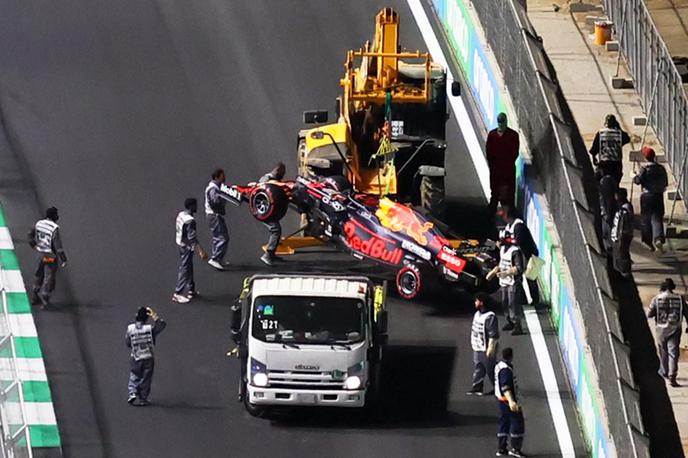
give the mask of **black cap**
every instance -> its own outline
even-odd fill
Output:
[[[136,317],[136,321],[144,322],[148,319],[149,313],[147,307],[140,307],[137,312]]]

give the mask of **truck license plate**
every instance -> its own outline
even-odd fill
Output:
[[[300,395],[299,393],[299,398],[300,402],[312,404],[316,404],[316,398],[315,394],[305,393],[301,393]]]

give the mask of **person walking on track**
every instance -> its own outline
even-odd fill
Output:
[[[486,376],[492,381],[491,377],[494,372],[495,360],[498,344],[499,334],[497,317],[494,312],[488,309],[488,305],[490,301],[489,295],[482,293],[478,293],[475,298],[474,304],[476,311],[473,318],[471,332],[471,345],[473,352],[473,356],[474,368],[471,389],[465,394],[483,396],[483,392],[484,380]]]
[[[34,227],[29,234],[30,245],[39,253],[39,261],[34,277],[32,297],[31,302],[34,304],[42,303],[44,307],[49,305],[52,293],[55,288],[58,265],[65,267],[67,262],[67,258],[62,245],[59,228],[57,222],[59,218],[58,211],[56,207],[51,207],[46,210],[45,218],[36,222]]]
[[[642,185],[642,192],[640,198],[640,209],[642,220],[641,240],[653,251],[657,250],[662,254],[665,238],[663,220],[665,211],[664,202],[664,193],[668,184],[668,176],[665,168],[656,161],[656,154],[652,148],[644,147],[642,152],[646,160],[639,172],[633,179],[634,184]]]
[[[127,402],[131,405],[146,406],[150,404],[148,398],[150,393],[154,369],[154,348],[157,336],[165,329],[167,324],[151,307],[140,307],[137,312],[135,322],[128,325],[125,337],[126,344],[130,349],[130,369],[128,385],[128,398]],[[149,318],[153,320],[153,324],[146,323]]]
[[[218,168],[212,173],[211,180],[207,186],[204,193],[205,197],[205,212],[212,235],[212,250],[208,264],[218,270],[223,270],[228,264],[223,261],[225,255],[227,251],[229,236],[227,226],[225,220],[225,206],[226,200],[222,195],[221,187],[224,183],[225,179],[225,175],[224,170]]]
[[[623,146],[630,143],[630,137],[626,132],[622,130],[616,118],[613,114],[608,114],[605,118],[604,127],[596,133],[589,152],[592,156],[593,164],[597,166],[598,177],[609,175],[613,177],[618,188],[623,175],[622,158],[622,154]]]
[[[512,456],[518,458],[527,456],[521,451],[525,432],[523,412],[518,402],[516,380],[513,367],[513,349],[508,347],[502,351],[502,359],[495,368],[494,375],[495,396],[499,407],[498,446],[496,456]],[[506,448],[510,442],[511,448]]]
[[[273,265],[275,261],[282,260],[275,253],[281,239],[282,229],[279,221],[271,221],[263,223],[267,228],[269,233],[268,243],[265,249],[265,253],[260,258],[262,262],[269,266]],[[284,163],[278,162],[272,170],[264,175],[259,179],[259,183],[267,183],[273,181],[281,181],[284,177],[286,170]]]
[[[198,251],[199,255],[203,261],[209,258],[197,239],[197,232],[195,216],[197,209],[197,200],[194,198],[186,198],[184,205],[185,209],[179,212],[176,219],[175,230],[176,228],[175,240],[179,250],[180,260],[175,290],[171,300],[178,303],[186,303],[198,295],[194,280],[193,263],[194,250]]]
[[[664,378],[668,379],[671,387],[679,387],[677,380],[679,349],[682,330],[681,326],[684,319],[688,322],[688,310],[685,299],[678,294],[674,293],[675,285],[671,278],[666,278],[660,286],[660,293],[653,298],[649,308],[648,317],[656,320],[656,335],[660,364],[659,374]]]
[[[486,154],[490,175],[490,182],[491,196],[489,206],[493,217],[499,202],[510,206],[514,205],[516,167],[515,163],[519,155],[520,141],[518,133],[512,129],[508,127],[507,117],[505,113],[499,113],[497,120],[498,127],[489,132],[486,143]]]

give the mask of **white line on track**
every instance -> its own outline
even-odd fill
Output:
[[[568,458],[576,457],[571,435],[565,413],[551,359],[537,314],[532,308],[525,312],[530,337],[534,350],[546,394],[560,450],[563,457]],[[489,171],[486,160],[482,153],[477,135],[470,120],[465,104],[461,98],[449,96],[449,100],[457,122],[466,143],[485,194],[488,195],[489,187]],[[420,0],[407,0],[408,4],[430,53],[434,61],[444,65],[447,70],[449,82],[454,79],[440,45],[422,5]]]

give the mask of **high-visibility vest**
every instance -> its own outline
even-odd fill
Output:
[[[510,269],[513,267],[513,263],[512,259],[515,252],[519,251],[518,246],[514,245],[509,246],[502,246],[500,249],[500,256],[499,269],[502,271]],[[508,276],[499,278],[499,286],[511,286],[515,284],[516,280],[516,275],[510,275]]]
[[[476,311],[473,319],[471,333],[471,343],[473,351],[481,351],[483,352],[487,350],[488,337],[485,325],[488,318],[495,316],[494,312],[489,311],[484,313]]]
[[[224,203],[223,201],[217,202],[212,202],[210,198],[210,190],[215,189],[220,190],[220,186],[212,179],[207,186],[204,193],[205,197],[205,213],[209,215],[215,214],[224,215],[225,212]]]
[[[599,131],[599,161],[605,161],[618,162],[622,161],[622,132],[618,129],[604,128]]]
[[[187,231],[186,226],[195,220],[193,216],[186,211],[181,211],[177,216],[175,225],[176,229],[176,235],[175,239],[178,246],[183,247],[189,245],[189,241],[187,235]]]
[[[147,359],[153,358],[153,349],[154,345],[153,332],[153,326],[149,324],[144,324],[140,322],[136,322],[129,325],[127,329],[127,335],[130,341],[131,347],[131,357],[137,361]]]
[[[49,219],[44,219],[38,221],[35,225],[35,236],[36,250],[42,253],[53,254],[53,244],[54,236],[59,226],[53,221]]]
[[[512,381],[512,393],[515,400],[515,378],[513,374],[513,370],[511,366],[504,361],[500,361],[495,367],[494,378],[494,393],[496,398],[500,401],[508,401],[507,397],[502,393],[500,384],[499,379],[499,375],[502,370],[507,370],[511,373]]]
[[[679,295],[665,291],[656,296],[653,300],[655,302],[656,312],[656,323],[658,327],[665,328],[680,328],[683,314],[683,298]]]

